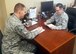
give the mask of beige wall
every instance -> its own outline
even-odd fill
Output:
[[[9,16],[9,13],[13,12],[13,9],[16,3],[20,3],[19,2],[24,4],[28,10],[30,6],[31,7],[37,7],[38,11],[40,10],[40,2],[43,1],[47,1],[45,0],[5,0],[6,4],[7,13]]]
[[[74,2],[74,0],[54,0],[54,3],[59,3],[59,2],[63,4],[68,6]]]
[[[38,11],[40,11],[40,2],[43,1],[52,1],[50,0],[5,0],[7,12],[7,15],[9,15],[9,13],[13,12],[14,5],[17,3],[19,3],[19,2],[24,4],[27,8],[28,10],[29,8],[30,7],[35,7],[33,6],[37,7]],[[53,0],[55,4],[56,3],[60,3],[58,2],[65,4],[63,5],[68,5],[69,6],[72,2],[73,4],[73,0],[68,0],[70,1],[66,0]]]
[[[5,1],[4,0],[0,0],[0,30],[4,31],[3,30],[4,26],[6,18],[7,18],[6,9],[5,5]]]

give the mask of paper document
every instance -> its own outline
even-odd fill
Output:
[[[32,32],[34,32],[39,30],[39,27],[36,28],[31,31]],[[41,27],[42,28],[40,32],[38,33],[41,33],[45,31],[46,30]]]
[[[56,26],[52,24],[48,24],[47,26],[52,29],[55,29],[56,27]]]
[[[46,26],[50,27],[53,25],[49,24]]]
[[[38,23],[39,22],[34,21],[30,22],[33,24],[31,25],[34,25]]]

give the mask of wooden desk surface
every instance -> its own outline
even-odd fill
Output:
[[[51,52],[55,51],[55,50],[63,45],[69,41],[73,38],[75,37],[71,34],[65,31],[61,31],[53,30],[46,30],[46,31],[38,35],[35,39],[35,41],[48,51]]]
[[[37,36],[34,40],[42,47],[46,50],[51,53],[52,52],[54,51],[69,41],[74,38],[74,35],[64,30],[52,30],[48,28],[48,27],[44,25],[44,21],[46,20],[43,20],[39,19],[39,23],[38,24],[33,26],[32,28],[39,27],[37,26],[42,26],[45,30],[45,31]],[[30,29],[31,29],[31,28],[30,27]]]

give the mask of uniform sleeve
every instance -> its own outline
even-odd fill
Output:
[[[23,25],[19,25],[15,27],[15,32],[20,35],[24,38],[27,39],[31,39],[35,38],[38,34],[40,32],[36,31],[32,32],[27,30]]]
[[[55,13],[51,18],[46,21],[47,24],[49,24],[55,21],[54,20]]]

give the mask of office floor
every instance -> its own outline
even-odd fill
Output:
[[[75,42],[74,47],[73,54],[76,54],[76,39],[75,37]]]

